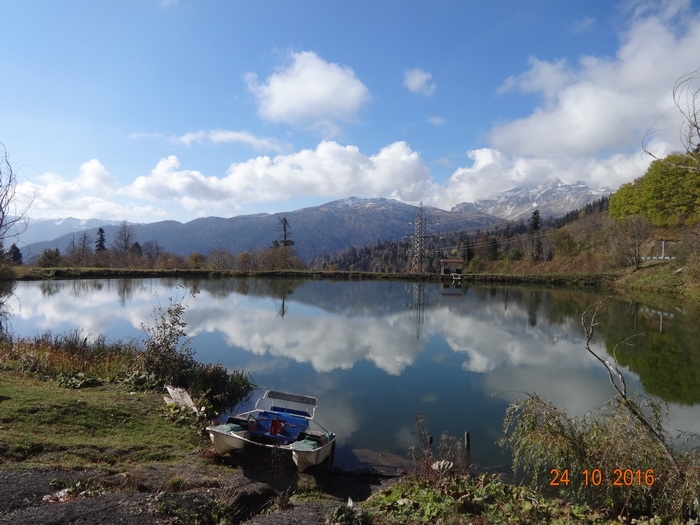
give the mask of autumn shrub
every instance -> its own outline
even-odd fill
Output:
[[[640,422],[619,402],[614,401],[599,410],[581,418],[574,418],[532,393],[526,399],[510,404],[504,422],[505,436],[500,443],[512,451],[514,468],[523,471],[537,485],[559,488],[563,494],[579,498],[594,506],[607,508],[617,515],[621,513],[642,516],[659,516],[665,518],[687,519],[698,515],[697,495],[700,491],[700,456],[695,452],[675,451],[672,458]],[[657,431],[663,433],[668,440],[656,404],[646,406]]]
[[[249,373],[239,369],[229,371],[222,364],[206,364],[197,362],[189,371],[187,378],[187,388],[193,396],[206,399],[211,403],[213,411],[217,413],[232,409],[241,402],[247,401],[256,387]]]
[[[159,305],[154,308],[154,324],[150,326],[142,325],[147,337],[139,359],[142,371],[146,376],[154,378],[159,384],[168,384],[187,389],[192,398],[206,400],[216,412],[232,408],[249,397],[256,387],[249,374],[241,370],[229,371],[220,364],[207,364],[196,361],[194,351],[189,345],[190,339],[185,331],[186,323],[183,318],[187,307],[185,300],[171,297],[166,309]]]
[[[144,373],[149,374],[165,383],[186,387],[191,369],[195,367],[194,351],[189,345],[190,338],[188,338],[185,330],[186,324],[183,318],[187,306],[183,301],[169,298],[169,306],[165,309],[160,305],[154,308],[154,325],[147,325],[142,323],[141,327],[145,331],[147,336],[139,360]]]
[[[441,435],[439,441],[435,443],[425,424],[425,419],[423,413],[418,413],[414,421],[415,429],[414,433],[418,442],[417,446],[412,447],[410,451],[414,466],[414,476],[425,481],[434,481],[442,477],[449,471],[450,475],[465,475],[469,472],[470,462],[468,436],[465,432],[463,441],[445,432]]]
[[[700,453],[690,445],[699,443],[700,435],[685,434],[686,444],[683,448],[674,446],[675,436],[671,436],[663,405],[653,397],[628,395],[624,376],[613,356],[612,362],[597,355],[590,347],[594,327],[600,324],[597,315],[601,302],[583,312],[582,319],[586,336],[586,350],[604,366],[617,395],[605,405],[581,417],[574,417],[533,393],[509,405],[504,420],[504,435],[499,444],[512,452],[514,469],[526,474],[534,485],[560,490],[562,495],[582,501],[599,508],[605,508],[615,515],[655,517],[679,523],[700,517]]]

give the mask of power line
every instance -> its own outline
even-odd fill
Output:
[[[415,274],[422,274],[426,272],[426,265],[429,253],[435,248],[428,240],[434,237],[442,238],[428,232],[426,214],[422,202],[420,202],[414,226],[412,257],[410,271]],[[505,221],[487,225],[443,232],[442,234],[454,235],[459,233],[463,234],[469,232],[482,230],[483,228],[490,229],[497,228],[502,225],[512,224],[512,221]],[[438,252],[451,249],[453,247],[437,247]],[[465,219],[452,219],[444,222],[462,221]],[[492,244],[491,241],[486,244]],[[431,244],[430,248],[427,244]]]
[[[426,220],[425,213],[422,202],[419,205],[418,213],[415,222],[415,226],[413,244],[413,257],[411,267],[411,273],[425,273],[425,262],[427,258],[426,233]]]

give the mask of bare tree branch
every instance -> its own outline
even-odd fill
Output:
[[[696,69],[678,79],[673,88],[672,93],[675,109],[681,114],[682,120],[679,126],[679,138],[687,157],[692,161],[692,165],[682,167],[695,171],[700,171],[700,69]],[[661,159],[651,151],[648,144],[653,132],[650,127],[642,141],[643,152],[656,160]]]
[[[700,68],[678,79],[674,86],[673,91],[673,97],[674,103],[680,112],[684,119],[680,127],[681,137],[681,141],[686,152],[691,153],[700,153],[700,86],[697,85],[700,80]]]
[[[11,236],[15,237],[24,232],[27,224],[27,212],[31,202],[24,207],[19,207],[16,198],[17,174],[10,161],[9,156],[4,144],[0,143],[0,247],[4,246],[6,237]]]
[[[681,468],[670,447],[662,434],[652,423],[643,412],[639,404],[629,397],[625,380],[616,358],[616,350],[620,344],[626,344],[631,339],[641,334],[634,335],[617,344],[613,352],[613,362],[602,359],[591,347],[591,342],[593,338],[595,329],[600,323],[598,319],[598,314],[604,303],[604,298],[586,309],[582,315],[582,323],[586,339],[585,344],[586,351],[590,354],[604,366],[608,374],[610,382],[620,398],[622,404],[640,423],[660,446],[669,460],[675,467],[679,475],[683,475]]]

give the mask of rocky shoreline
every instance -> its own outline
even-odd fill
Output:
[[[338,470],[298,473],[287,465],[275,464],[268,458],[237,458],[234,466],[228,458],[201,458],[193,457],[181,463],[134,468],[122,472],[117,465],[114,469],[71,470],[56,468],[39,468],[23,469],[16,463],[13,470],[0,470],[0,524],[82,524],[115,523],[129,525],[175,523],[243,523],[257,525],[324,525],[329,511],[351,499],[360,503],[398,478],[375,472],[349,472]]]

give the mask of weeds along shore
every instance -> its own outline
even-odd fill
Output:
[[[186,308],[184,301],[171,300],[167,307],[155,306],[152,325],[141,324],[146,336],[144,341],[109,341],[102,335],[91,337],[78,329],[60,335],[48,331],[33,337],[16,338],[4,333],[0,339],[0,369],[43,380],[55,380],[59,385],[77,389],[109,383],[137,391],[151,390],[169,385],[186,389],[200,409],[201,416],[210,418],[247,400],[256,387],[250,375],[241,369],[229,370],[219,364],[208,364],[197,361],[186,334],[183,318]]]
[[[618,394],[607,405],[576,420],[535,394],[511,404],[505,417],[502,446],[511,453],[527,485],[514,486],[492,475],[473,476],[463,443],[445,434],[434,445],[419,416],[416,421],[419,446],[413,451],[414,471],[355,505],[335,505],[326,523],[388,525],[403,523],[611,523],[686,524],[700,521],[700,455],[697,450],[681,451],[672,448],[673,439],[663,422],[663,406],[653,399],[628,395],[622,370],[614,362],[605,365]],[[0,338],[0,466],[87,468],[190,461],[189,452],[206,448],[202,430],[206,421],[250,396],[256,385],[244,370],[226,370],[223,366],[197,362],[185,334],[185,302],[171,300],[169,306],[155,308],[151,326],[144,325],[145,341],[107,341],[103,336],[89,337],[78,329],[61,335],[48,332],[32,337],[15,338],[8,334]],[[165,408],[161,396],[163,384],[185,387],[201,409],[199,421],[189,409]],[[582,317],[587,337],[585,349],[599,359],[590,345],[597,322],[597,305]],[[296,495],[291,487],[284,498]]]

